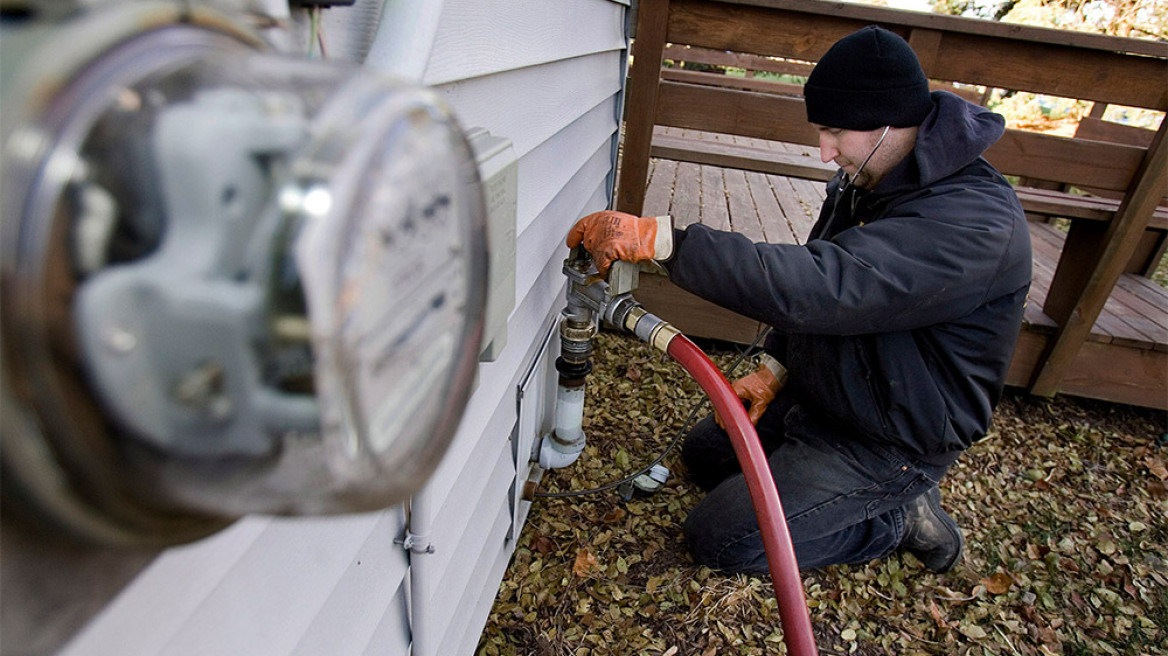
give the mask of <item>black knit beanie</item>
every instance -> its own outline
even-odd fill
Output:
[[[874,130],[884,126],[907,127],[920,125],[931,110],[932,104],[927,80],[917,57],[907,42],[895,33],[875,26],[868,26],[840,40],[829,49],[816,65],[804,86],[804,92],[808,122],[824,126],[852,130]]]

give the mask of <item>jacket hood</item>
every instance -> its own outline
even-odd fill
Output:
[[[919,128],[915,148],[875,189],[882,194],[927,186],[957,172],[977,159],[1005,133],[1005,122],[1003,117],[985,108],[968,102],[956,95],[945,91],[935,91],[930,95],[934,106]]]

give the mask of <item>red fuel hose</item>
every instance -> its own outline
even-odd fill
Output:
[[[677,334],[668,342],[667,353],[683,366],[708,395],[727,428],[735,453],[743,471],[758,520],[778,605],[786,645],[790,656],[817,656],[817,651],[792,542],[775,484],[755,429],[730,383],[699,347],[683,335]]]

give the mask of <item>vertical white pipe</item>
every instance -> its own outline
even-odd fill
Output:
[[[433,46],[433,42],[444,7],[444,0],[383,0],[384,6],[377,30],[364,62],[367,68],[392,74],[414,82],[422,82]],[[429,547],[433,515],[431,499],[432,495],[428,485],[411,499],[407,536],[413,537],[415,545],[409,552],[411,656],[436,656],[437,645],[432,644],[433,637],[429,625],[430,612],[429,603],[433,557],[424,550]]]
[[[425,71],[428,64],[444,5],[444,0],[384,0],[385,8],[365,62],[367,67],[416,82],[425,82]]]
[[[433,566],[432,554],[426,551],[431,546],[430,536],[433,519],[432,503],[429,501],[432,494],[428,486],[412,497],[409,503],[409,518],[406,537],[413,539],[408,552],[410,567],[410,610],[411,656],[436,656],[436,645],[431,644],[432,637],[429,628],[429,607],[431,570]]]
[[[551,435],[544,436],[540,449],[539,462],[540,466],[546,469],[562,468],[573,464],[578,458],[586,443],[586,437],[582,429],[582,422],[586,387],[582,384],[568,387],[561,382],[557,388],[554,431]]]
[[[565,444],[573,445],[584,440],[582,425],[585,395],[585,388],[582,384],[575,387],[568,387],[561,384],[557,389],[555,420],[555,435]]]

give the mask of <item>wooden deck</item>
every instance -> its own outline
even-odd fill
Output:
[[[656,133],[666,127],[812,146],[818,146],[798,85],[759,79],[740,81],[675,68],[697,57],[733,58],[732,68],[764,71],[815,62],[840,38],[873,23],[900,34],[915,51],[931,84],[984,91],[978,100],[1014,90],[1091,102],[1101,118],[1104,104],[1168,111],[1168,93],[1146,80],[1161,77],[1168,58],[1168,43],[1015,25],[822,0],[663,0],[639,5],[624,114],[625,130],[615,208],[644,215],[652,157],[662,161],[661,180],[673,179],[674,187],[655,209],[678,207],[685,220],[696,220],[723,221],[756,238],[784,232],[773,207],[795,202],[768,175],[823,181],[832,172],[807,154],[764,151],[758,143],[720,136],[708,142]],[[1144,313],[1144,306],[1165,307],[1157,289],[1141,302],[1110,303],[1114,291],[1131,292],[1118,282],[1124,273],[1148,274],[1168,246],[1168,213],[1157,210],[1168,193],[1168,124],[1165,120],[1148,141],[1131,142],[1109,133],[1066,137],[1009,129],[984,155],[996,168],[1018,181],[1015,188],[1026,212],[1034,218],[1069,220],[1056,265],[1045,260],[1037,268],[1035,292],[1043,294],[1043,305],[1035,304],[1016,350],[1009,381],[1042,398],[1062,392],[1135,404],[1168,407],[1168,363],[1161,338],[1145,341],[1158,318]],[[763,174],[722,173],[668,164],[666,160]],[[796,241],[802,216],[793,212],[781,214]],[[815,200],[792,182],[797,197],[811,206]],[[682,312],[680,324],[705,315],[701,312]],[[724,202],[718,202],[719,179]],[[1098,196],[1087,201],[1082,191]]]
[[[758,242],[803,244],[825,196],[822,182],[745,170],[653,158],[643,214],[650,215],[670,214],[678,227],[697,223],[741,233]],[[1168,405],[1168,290],[1141,275],[1122,274],[1061,388],[1064,393],[1165,409]],[[747,343],[765,326],[685,293],[661,277],[643,275],[636,296],[647,308],[691,335]],[[1050,223],[1030,222],[1035,270],[1023,328],[1008,381],[1012,385],[1026,387],[1048,338],[1055,334],[1057,326],[1042,310],[1066,235]],[[818,162],[818,149],[739,136],[657,127],[656,136],[706,140],[739,148],[769,149],[787,156]]]

